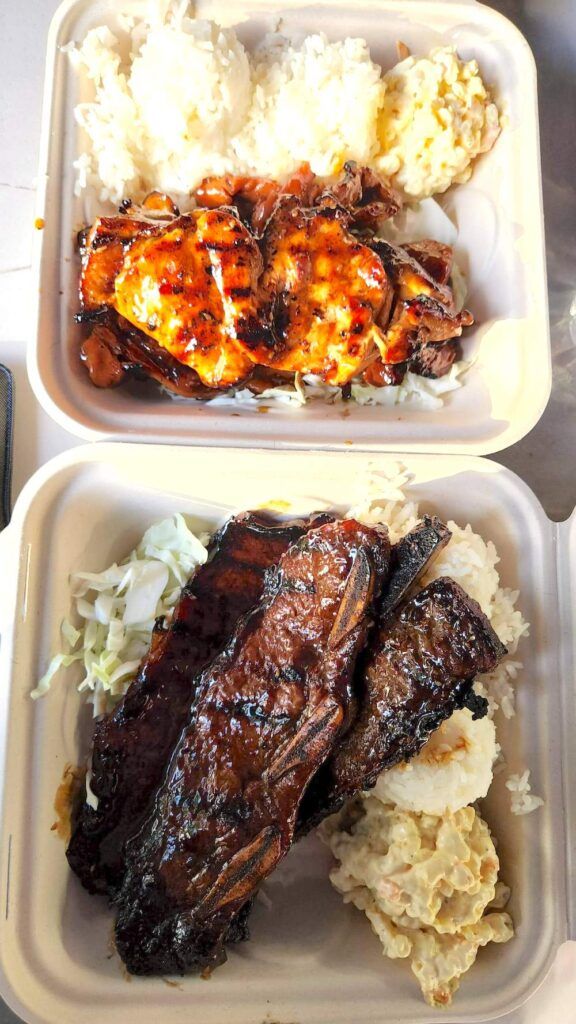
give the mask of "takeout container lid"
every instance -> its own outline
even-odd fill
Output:
[[[171,400],[152,386],[127,385],[102,391],[92,386],[78,356],[80,328],[72,324],[78,301],[74,233],[102,209],[95,203],[90,210],[74,197],[73,160],[86,145],[74,123],[73,105],[89,98],[89,84],[77,78],[61,45],[79,39],[97,23],[114,26],[119,7],[111,0],[66,0],[56,13],[49,33],[37,208],[45,229],[35,233],[34,265],[38,300],[35,333],[28,350],[28,369],[34,391],[43,407],[62,426],[82,438],[240,446],[341,449],[353,445],[363,450],[446,452],[485,454],[506,448],[528,433],[541,416],[550,394],[551,378],[535,67],[531,51],[519,31],[496,11],[483,5],[445,0],[332,0],[328,5],[308,5],[302,0],[235,0],[200,0],[197,15],[240,24],[239,35],[250,45],[273,26],[281,10],[283,28],[311,32],[324,31],[333,39],[355,34],[368,40],[373,58],[388,68],[396,62],[395,43],[400,38],[418,53],[448,41],[465,57],[477,56],[485,79],[494,86],[506,127],[493,150],[478,160],[471,181],[453,188],[443,200],[458,227],[457,260],[467,273],[470,291],[467,301],[479,322],[464,349],[473,362],[460,389],[447,396],[443,409],[429,411],[406,404],[378,407],[313,402],[298,410],[271,402],[264,416],[255,408],[222,407]],[[126,10],[138,10],[138,4],[126,3]]]
[[[391,472],[397,457],[382,454],[277,452],[117,444],[81,446],[51,461],[33,476],[18,499],[12,522],[0,538],[3,587],[0,594],[0,763],[5,765],[0,838],[0,995],[27,1021],[37,1024],[128,1024],[155,1024],[159,1021],[249,1024],[266,1020],[297,1020],[305,1024],[375,1024],[385,1018],[418,1024],[441,1019],[420,1000],[417,984],[405,964],[385,960],[364,916],[343,903],[328,883],[329,855],[314,835],[299,843],[263,887],[266,896],[255,903],[251,941],[230,950],[230,960],[209,979],[135,979],[129,984],[110,948],[111,915],[101,902],[85,893],[69,871],[61,842],[52,831],[54,795],[66,764],[79,762],[89,745],[90,721],[71,679],[55,681],[47,698],[33,703],[28,694],[59,644],[59,624],[69,610],[68,574],[80,567],[97,570],[126,555],[151,521],[181,509],[197,528],[213,528],[236,510],[264,506],[292,515],[327,506],[343,512],[366,497],[370,483]],[[574,783],[576,776],[573,641],[575,622],[576,517],[563,524],[550,523],[530,489],[508,470],[489,461],[465,456],[406,455],[400,460],[410,478],[406,499],[474,528],[497,545],[502,584],[520,589],[519,607],[531,625],[530,639],[522,641],[518,655],[525,666],[517,681],[517,718],[499,722],[499,737],[511,772],[530,767],[533,789],[545,798],[545,806],[525,817],[512,817],[502,775],[496,776],[482,811],[497,836],[502,878],[512,886],[511,912],[518,932],[509,944],[483,949],[443,1020],[460,1024],[483,1021],[507,1013],[527,999],[543,979],[560,943],[575,934]]]

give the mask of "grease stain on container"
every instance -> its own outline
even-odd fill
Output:
[[[58,837],[67,843],[71,833],[71,816],[72,808],[86,775],[86,769],[68,763],[65,767],[61,781],[56,791],[54,799],[54,808],[57,818],[51,827]]]

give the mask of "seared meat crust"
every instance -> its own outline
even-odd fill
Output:
[[[199,971],[225,960],[224,945],[231,920],[291,847],[300,798],[312,775],[327,757],[349,716],[355,660],[366,639],[372,605],[388,566],[389,547],[385,531],[344,520],[312,530],[283,556],[276,570],[267,577],[263,600],[197,683],[198,696],[157,795],[153,812],[127,847],[127,875],[118,902],[116,945],[130,972],[138,974]]]
[[[107,388],[117,386],[128,376],[137,379],[151,379],[168,391],[183,397],[205,399],[214,395],[214,391],[202,384],[196,371],[175,358],[151,337],[134,327],[110,309],[101,316],[89,336],[81,345],[81,358],[87,367],[92,383],[97,387]]]
[[[309,208],[319,205],[339,206],[348,212],[353,227],[376,230],[381,223],[398,213],[402,204],[398,194],[366,167],[359,167],[354,161],[344,164],[344,174],[328,186],[315,176],[306,162],[283,184],[267,178],[230,175],[207,177],[201,184],[195,194],[198,205],[208,207],[235,206],[244,222],[259,238],[275,209],[286,196],[297,197],[301,206]]]
[[[269,337],[269,331],[257,305],[256,289],[262,266],[260,252],[254,239],[233,213],[220,209],[196,211],[173,222],[160,235],[136,238],[126,251],[121,269],[115,280],[113,304],[120,315],[147,334],[179,360],[195,370],[204,384],[210,387],[226,387],[239,382],[250,374],[252,367],[238,343],[254,338],[263,345]]]
[[[195,371],[207,388],[225,388],[238,383],[250,375],[253,365],[236,342],[253,340],[262,345],[269,337],[269,328],[258,306],[257,288],[262,268],[262,259],[256,241],[231,210],[196,210],[186,216],[160,221],[146,221],[130,217],[99,218],[83,240],[80,294],[85,314],[109,307],[184,365]]]
[[[88,891],[114,894],[122,880],[124,869],[124,841],[138,829],[149,800],[161,780],[172,750],[185,723],[195,691],[197,676],[227,641],[241,616],[250,610],[261,597],[266,571],[279,560],[284,551],[312,525],[332,520],[326,514],[295,523],[279,525],[263,513],[245,513],[228,521],[210,543],[211,560],[197,570],[182,592],[169,627],[158,624],[151,649],[129,689],[112,713],[96,722],[93,744],[91,788],[99,803],[96,811],[83,800],[76,809],[67,856],[70,865]]]
[[[394,301],[384,323],[383,339],[379,345],[380,359],[368,367],[365,374],[365,382],[380,386],[386,382],[384,370],[397,365],[402,365],[401,377],[394,383],[400,383],[406,368],[418,372],[418,353],[424,345],[440,343],[460,336],[464,327],[472,326],[473,318],[468,310],[456,311],[452,291],[448,285],[452,261],[452,249],[432,240],[426,240],[401,246],[394,245],[382,239],[373,238],[369,243],[380,257],[393,289]],[[448,355],[443,361],[437,361],[438,369],[447,372],[453,362]],[[426,376],[442,375],[429,371]]]
[[[126,250],[130,243],[140,236],[147,237],[158,233],[161,229],[161,225],[131,216],[119,215],[115,217],[99,217],[88,230],[81,232],[80,239],[80,250],[82,267],[80,279],[80,297],[83,310],[88,311],[98,310],[113,303],[116,277],[121,270]]]
[[[378,609],[379,620],[381,624],[387,616],[391,614],[424,574],[430,563],[449,542],[451,535],[449,528],[438,518],[425,515],[421,523],[410,531],[393,546],[391,552],[390,570]]]
[[[408,364],[411,371],[422,376],[435,379],[447,375],[454,363],[462,358],[462,347],[459,339],[449,339],[440,343],[426,342],[420,345],[413,354]]]
[[[433,731],[455,710],[467,704],[475,675],[493,670],[506,651],[477,603],[452,579],[441,577],[406,601],[377,628],[358,676],[359,710],[355,722],[310,786],[301,810],[301,829],[305,830],[339,807],[349,797],[374,785],[381,771],[416,755]],[[475,713],[484,711],[476,700]]]

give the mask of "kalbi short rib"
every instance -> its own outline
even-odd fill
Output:
[[[301,808],[299,831],[304,832],[340,806],[349,797],[374,785],[381,771],[415,755],[435,729],[456,709],[468,704],[475,675],[492,670],[506,652],[479,606],[453,580],[441,577],[408,600],[379,627],[373,639],[360,675],[359,713],[352,727],[311,784]],[[476,697],[474,710],[478,712],[485,703]]]
[[[158,785],[185,721],[194,695],[195,678],[226,643],[241,616],[250,610],[261,598],[266,570],[278,561],[284,551],[314,523],[332,521],[325,515],[294,524],[275,525],[268,516],[258,513],[246,513],[230,520],[211,542],[212,559],[198,570],[183,591],[168,629],[156,631],[151,650],[132,685],[113,713],[96,723],[93,746],[91,787],[99,802],[97,811],[84,802],[77,809],[67,856],[71,867],[88,891],[113,894],[121,882],[124,870],[124,841],[137,830],[149,800]]]
[[[231,642],[199,680],[199,695],[157,795],[153,812],[127,847],[127,871],[120,899],[115,943],[130,972],[139,974],[198,971],[225,960],[224,944],[230,922],[291,846],[302,791],[331,750],[349,715],[355,659],[365,643],[371,608],[387,569],[389,550],[386,532],[347,519],[311,531],[283,556],[276,571],[267,577],[263,602],[240,626]]]
[[[447,526],[436,517],[425,516],[422,522],[402,538],[393,547],[391,552],[390,573],[384,589],[378,610],[380,622],[394,610],[423,575],[431,561],[446,545],[452,535]]]

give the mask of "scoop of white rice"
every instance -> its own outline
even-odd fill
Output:
[[[90,138],[90,150],[77,161],[79,189],[90,184],[97,186],[100,199],[117,202],[126,195],[137,198],[154,186],[176,197],[187,195],[207,174],[221,174],[233,169],[228,151],[229,137],[240,130],[246,118],[252,94],[250,67],[247,54],[232,29],[223,29],[212,22],[187,18],[155,24],[143,35],[140,25],[132,39],[133,51],[131,63],[122,64],[119,39],[104,27],[89,31],[81,47],[70,51],[71,60],[94,82],[95,100],[76,106],[76,119]]]
[[[152,187],[167,191],[182,203],[206,175],[247,172],[283,178],[306,160],[317,175],[326,176],[339,171],[348,158],[370,163],[378,149],[377,118],[385,94],[380,67],[371,60],[367,43],[359,38],[330,43],[323,34],[308,36],[298,48],[281,36],[266,36],[252,63],[233,30],[170,12],[166,20],[156,19],[152,25],[138,20],[130,35],[130,60],[122,61],[123,42],[104,26],[90,31],[80,47],[68,48],[73,62],[94,83],[95,98],[76,107],[76,119],[88,135],[91,144],[76,162],[78,193],[92,184],[101,199],[116,202],[127,195],[137,199]]]
[[[282,177],[306,160],[317,175],[328,176],[339,171],[347,159],[352,158],[362,163],[371,163],[378,147],[376,120],[384,98],[384,88],[380,67],[371,60],[367,43],[360,39],[348,38],[341,42],[330,43],[324,33],[306,37],[300,47],[294,47],[282,36],[270,36],[265,39],[253,62],[253,101],[245,128],[231,143],[240,164],[256,173]]]
[[[467,709],[457,711],[436,730],[418,755],[409,762],[400,764],[380,775],[374,789],[375,795],[382,801],[394,804],[402,809],[436,815],[454,812],[486,795],[492,780],[492,767],[497,751],[494,722],[486,717],[475,721]]]

